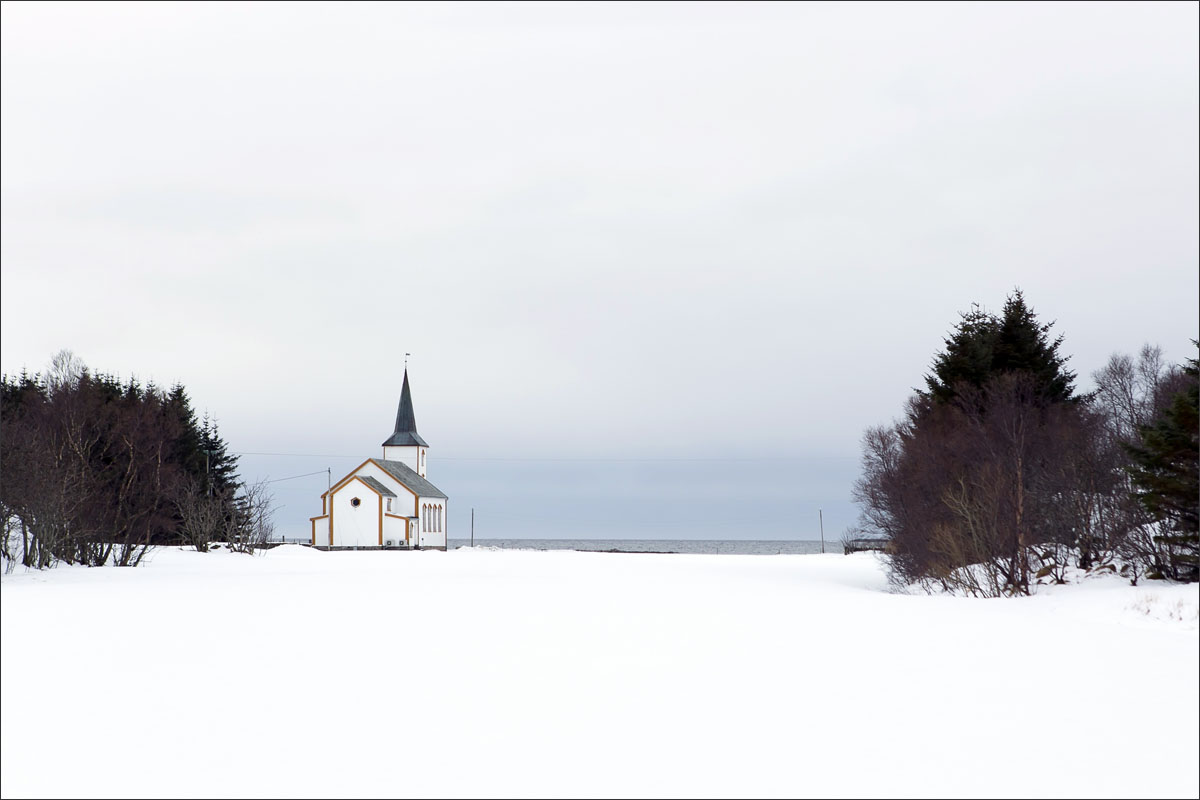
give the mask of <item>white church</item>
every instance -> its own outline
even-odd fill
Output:
[[[312,518],[312,545],[325,548],[362,548],[385,547],[447,549],[446,495],[426,479],[427,444],[417,432],[408,377],[406,368],[394,432],[383,444],[383,457],[367,459],[321,495],[322,514]]]

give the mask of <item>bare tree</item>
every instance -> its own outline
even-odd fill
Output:
[[[102,563],[106,552],[91,553],[100,529],[94,511],[98,508],[97,479],[94,463],[100,457],[102,433],[97,410],[89,407],[86,391],[79,386],[88,379],[85,372],[73,382],[59,380],[55,389],[30,401],[23,414],[6,426],[5,445],[10,454],[20,459],[21,469],[5,471],[5,487],[17,490],[18,497],[15,502],[30,538],[25,550],[25,564],[37,568],[45,568],[60,559],[69,563]]]
[[[1038,398],[1036,380],[1026,372],[998,373],[981,387],[962,385],[949,403],[911,404],[908,419],[889,427],[870,428],[863,437],[863,471],[853,495],[862,508],[858,529],[886,537],[889,571],[894,584],[913,584],[981,596],[1027,594],[1032,582],[1045,579],[1064,581],[1070,567],[1106,563],[1124,532],[1111,448],[1106,443],[1104,418],[1082,403],[1047,403]]]
[[[229,548],[235,552],[251,553],[269,542],[274,532],[274,500],[267,481],[261,480],[252,484],[243,485],[241,492],[235,501],[235,521],[229,541]]]
[[[1127,448],[1140,442],[1140,429],[1150,424],[1166,407],[1173,396],[1184,388],[1188,378],[1179,366],[1165,365],[1160,347],[1145,344],[1136,359],[1124,354],[1113,354],[1104,367],[1094,373],[1097,409],[1106,418],[1108,431],[1107,452],[1111,463],[1113,487],[1108,501],[1109,539],[1110,550],[1124,563],[1121,570],[1135,585],[1142,576],[1154,577],[1167,574],[1169,557],[1162,540],[1162,527],[1134,498],[1134,489],[1128,469],[1131,463]]]
[[[197,481],[189,481],[177,492],[174,502],[180,516],[180,533],[188,544],[195,547],[198,552],[207,552],[211,542],[229,538],[226,534],[231,514],[231,504],[223,493],[214,496],[205,491]]]
[[[46,382],[51,391],[77,386],[82,376],[88,372],[88,368],[81,358],[68,349],[62,349],[53,356],[46,373]]]
[[[1104,367],[1092,374],[1096,386],[1096,401],[1108,420],[1111,434],[1122,441],[1131,442],[1137,438],[1138,428],[1152,420],[1163,393],[1164,384],[1170,381],[1176,369],[1166,367],[1163,362],[1161,348],[1147,344],[1142,347],[1137,359],[1125,354],[1114,353]]]
[[[941,500],[953,513],[955,524],[938,524],[931,532],[930,550],[938,557],[932,562],[931,575],[946,589],[974,596],[995,597],[1010,593],[1018,581],[1012,549],[1008,541],[1006,519],[1010,488],[1006,481],[1009,476],[995,464],[985,464],[969,477],[961,476],[956,486],[948,487]]]

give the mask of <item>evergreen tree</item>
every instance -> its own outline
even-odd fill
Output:
[[[927,391],[921,394],[926,403],[947,404],[958,398],[965,389],[986,389],[993,379],[1003,374],[1022,373],[1032,376],[1035,393],[1042,403],[1049,404],[1074,400],[1074,373],[1064,368],[1067,358],[1058,354],[1063,336],[1050,341],[1049,332],[1054,323],[1039,323],[1032,309],[1027,306],[1019,288],[1007,298],[1002,314],[998,317],[975,306],[970,312],[960,314],[960,321],[951,337],[945,340],[945,350],[935,356],[931,374],[925,377]]]
[[[951,337],[945,340],[946,350],[934,357],[933,374],[925,377],[928,390],[925,396],[937,403],[947,403],[954,399],[963,385],[981,388],[991,373],[995,340],[999,322],[994,316],[984,311],[976,305],[970,312],[960,313],[960,322]]]
[[[200,433],[203,453],[207,454],[205,486],[212,494],[232,497],[239,485],[237,478],[237,467],[238,457],[229,453],[227,444],[220,435],[217,422],[206,414],[203,420]]]
[[[19,376],[11,377],[5,374],[2,381],[0,392],[0,418],[7,422],[16,417],[27,404],[34,402],[33,397],[44,402],[46,394],[44,385],[40,382],[40,375],[30,376],[24,368]],[[0,436],[3,436],[3,429],[0,425]]]
[[[185,389],[181,384],[176,383],[165,398],[163,412],[178,424],[178,435],[172,446],[172,458],[193,480],[202,485],[207,482],[203,432],[198,422]]]
[[[1129,470],[1135,487],[1135,496],[1153,517],[1163,525],[1164,531],[1157,538],[1169,554],[1169,567],[1175,579],[1193,581],[1200,579],[1200,366],[1199,359],[1189,359],[1184,370],[1191,384],[1184,390],[1175,394],[1169,406],[1149,425],[1140,427],[1141,445],[1127,447],[1133,462]]]
[[[1029,373],[1034,379],[1036,390],[1041,400],[1047,403],[1065,402],[1073,399],[1074,373],[1065,369],[1066,357],[1060,356],[1058,351],[1063,339],[1062,334],[1050,342],[1049,332],[1055,323],[1039,324],[1032,309],[1026,305],[1021,291],[1017,289],[1007,299],[997,328],[992,353],[991,371],[1000,373],[1021,371]]]

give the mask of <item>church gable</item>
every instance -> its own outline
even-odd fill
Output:
[[[349,501],[353,507],[358,507],[365,502],[370,503],[371,507],[382,506],[385,499],[395,498],[395,494],[378,482],[371,479],[358,476],[350,476],[350,480],[341,482],[330,491],[330,498],[337,498],[331,502],[346,502],[345,497],[353,496]]]
[[[397,480],[374,459],[369,459],[353,473],[359,477],[368,477],[375,481],[392,492],[396,499],[394,503],[395,513],[412,514],[416,504],[417,495],[401,482]]]
[[[339,481],[333,485],[327,494],[338,492],[346,484],[356,479],[368,479],[380,489],[381,494],[385,491],[395,498],[402,499],[406,497],[410,500],[416,497],[416,493],[412,491],[388,471],[381,467],[377,459],[367,459]]]

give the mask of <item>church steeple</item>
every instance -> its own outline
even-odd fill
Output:
[[[405,368],[402,390],[396,418],[395,431],[383,444],[384,459],[390,461],[399,461],[405,463],[423,479],[426,475],[426,451],[428,446],[424,439],[417,432],[408,376]]]
[[[417,431],[408,376],[405,368],[401,397],[399,403],[394,432],[391,437],[383,443],[384,447],[399,447],[410,446],[429,447]]]

